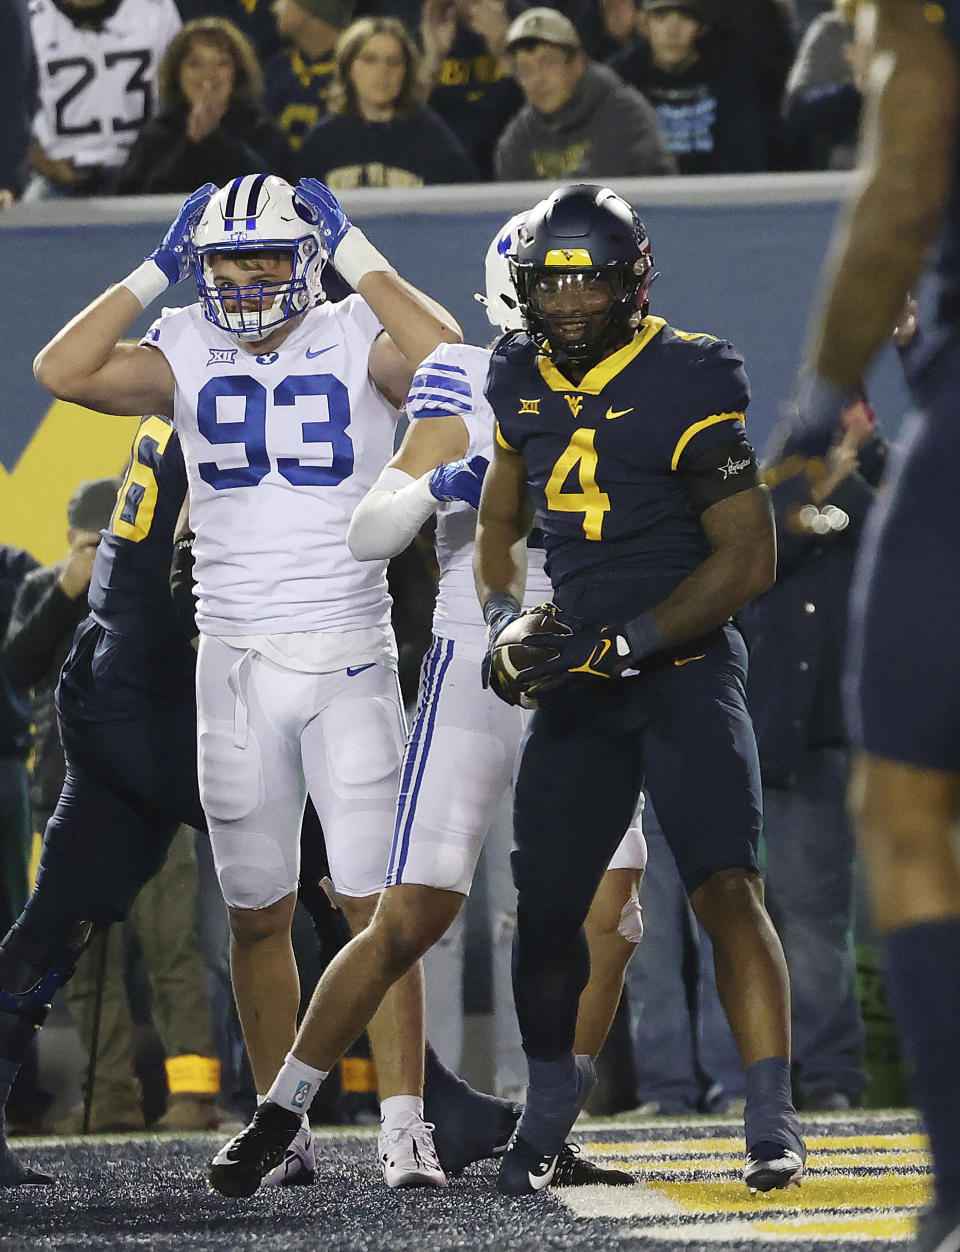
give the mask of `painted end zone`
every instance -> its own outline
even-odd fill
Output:
[[[730,1245],[764,1248],[802,1245],[804,1249],[842,1248],[846,1252],[883,1243],[901,1246],[914,1236],[916,1210],[929,1200],[930,1184],[926,1141],[913,1117],[865,1112],[805,1120],[808,1150],[807,1174],[802,1187],[751,1197],[739,1177],[743,1162],[743,1138],[738,1125],[713,1121],[622,1123],[578,1136],[585,1154],[623,1164],[641,1180],[638,1187],[557,1188],[551,1193],[580,1219],[617,1222],[618,1234],[677,1249]]]

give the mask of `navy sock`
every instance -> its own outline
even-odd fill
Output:
[[[578,1058],[571,1052],[555,1060],[539,1060],[528,1057],[529,1081],[526,1104],[518,1128],[519,1135],[545,1155],[558,1152],[563,1145],[581,1107],[593,1086],[594,1072],[589,1057]]]
[[[754,1063],[746,1070],[746,1106],[744,1116],[747,1150],[752,1150],[759,1144],[775,1144],[799,1152],[805,1159],[805,1150],[795,1109],[792,1102],[790,1061],[779,1057],[768,1057]]]
[[[5,1109],[14,1082],[21,1067],[21,1061],[13,1061],[0,1057],[0,1116]]]
[[[889,1001],[901,1033],[902,1043],[912,1064],[914,1096],[930,1137],[936,1197],[941,1204],[952,1205],[960,1201],[960,1084],[956,1079],[956,1061],[960,1040],[960,918],[913,925],[890,933],[883,940]]]

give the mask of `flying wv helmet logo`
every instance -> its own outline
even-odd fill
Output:
[[[567,403],[574,418],[579,418],[583,403],[583,395],[566,395],[565,398]]]

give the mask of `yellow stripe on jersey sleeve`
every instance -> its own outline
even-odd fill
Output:
[[[676,471],[680,459],[688,443],[701,431],[709,427],[722,422],[738,420],[745,425],[745,414],[741,412],[728,412],[709,416],[689,426],[681,436],[675,447],[671,461],[671,470]]]
[[[495,428],[494,430],[496,443],[503,448],[512,452],[518,452],[505,438],[502,433],[499,422],[495,422]]]

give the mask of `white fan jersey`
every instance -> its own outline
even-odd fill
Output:
[[[386,586],[386,561],[357,562],[349,552],[345,538],[351,514],[391,457],[398,414],[368,378],[368,356],[382,325],[360,296],[354,295],[337,304],[322,304],[308,311],[277,350],[256,355],[239,346],[234,338],[205,319],[199,305],[165,310],[141,341],[162,351],[176,379],[174,418],[187,464],[198,598],[198,626],[203,633],[228,638],[313,632],[389,631],[390,598]]]
[[[34,123],[34,135],[48,156],[55,160],[72,159],[78,167],[106,166],[112,168],[121,165],[142,124],[156,112],[158,67],[170,42],[182,25],[174,0],[124,0],[98,31],[76,25],[50,0],[30,0],[31,34],[37,58],[40,107]]]
[[[422,420],[454,414],[460,417],[467,428],[469,444],[466,456],[481,455],[492,461],[494,453],[494,414],[483,392],[491,354],[489,349],[462,344],[441,343],[417,368],[407,399],[408,416]],[[477,512],[464,501],[442,502],[437,511],[436,548],[440,577],[433,626],[435,636],[483,645],[487,632],[476,593],[473,572],[473,557]],[[544,555],[542,547],[528,546],[527,605],[539,604],[552,600],[551,584],[543,569]]]

